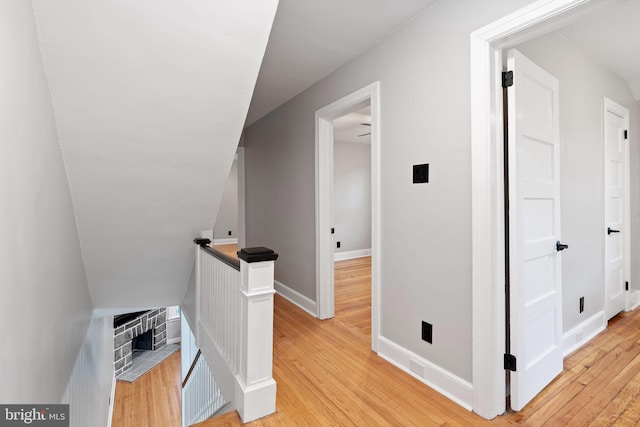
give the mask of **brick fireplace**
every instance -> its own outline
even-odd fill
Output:
[[[114,319],[114,359],[115,373],[116,377],[130,368],[133,360],[133,349],[132,340],[150,331],[150,349],[157,350],[166,344],[167,337],[166,326],[166,307],[157,309],[120,316]]]

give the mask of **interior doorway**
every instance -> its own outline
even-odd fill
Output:
[[[245,154],[243,146],[238,146],[225,187],[213,230],[211,230],[211,234],[212,246],[217,250],[233,258],[237,258],[237,251],[246,246],[245,227]]]
[[[334,272],[334,309],[336,319],[343,325],[368,337],[371,335],[371,108],[368,99],[363,107],[357,106],[351,111],[333,121],[334,134],[333,169],[334,194],[333,205]]]
[[[370,106],[370,123],[361,126],[368,128],[369,132],[360,132],[359,134],[370,133],[370,193],[371,237],[371,343],[373,351],[377,352],[379,329],[379,230],[380,224],[379,177],[380,115],[379,98],[379,83],[376,82],[330,104],[316,112],[316,273],[317,318],[323,319],[335,317],[335,306],[334,265],[337,242],[334,238],[335,234],[334,179],[334,120]]]
[[[604,148],[604,216],[606,231],[604,238],[604,300],[605,320],[609,320],[620,312],[630,309],[629,305],[630,251],[630,175],[628,133],[629,125],[629,111],[624,107],[605,97],[604,102],[603,132]]]
[[[473,271],[472,275],[473,305],[473,410],[488,419],[505,412],[505,401],[504,372],[507,367],[505,343],[498,338],[505,329],[505,313],[504,274],[506,265],[504,224],[506,220],[503,210],[505,173],[502,162],[504,154],[503,147],[502,96],[501,78],[503,54],[507,49],[573,22],[586,15],[582,13],[608,3],[596,0],[551,0],[535,2],[480,29],[471,34],[471,75],[472,171],[472,249]],[[569,308],[577,312],[583,308],[578,305],[578,293],[567,300],[567,304],[573,304]],[[604,315],[598,313],[587,320],[597,329]],[[583,339],[583,331],[565,331],[566,336]],[[602,222],[594,230],[601,231]],[[592,300],[598,301],[597,296],[591,296]],[[584,247],[577,244],[576,249]],[[601,258],[594,262],[601,263]]]

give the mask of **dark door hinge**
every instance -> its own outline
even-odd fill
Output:
[[[513,84],[513,71],[502,72],[502,87],[505,88],[511,87]]]
[[[516,371],[516,358],[514,355],[510,354],[504,354],[504,368],[505,370]]]
[[[628,291],[629,289],[629,283],[627,280],[625,283],[625,290]]]
[[[624,139],[627,140],[628,138],[628,130],[624,130]]]

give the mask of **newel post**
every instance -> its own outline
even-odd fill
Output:
[[[276,384],[272,376],[273,345],[274,279],[274,262],[279,256],[272,250],[261,246],[239,250],[241,281],[240,285],[241,313],[240,318],[241,330],[239,372],[236,378],[236,408],[243,422],[248,422],[275,412]]]

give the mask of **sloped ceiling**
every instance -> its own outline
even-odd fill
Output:
[[[248,126],[306,89],[381,40],[436,2],[435,0],[280,0],[272,31],[246,122]]]
[[[146,307],[180,304],[193,266],[193,239],[203,229],[212,227],[243,125],[277,6],[277,0],[210,1],[130,0],[93,1],[81,0],[33,0],[41,50],[54,106],[60,141],[73,199],[87,276],[94,305],[99,308]],[[56,242],[46,242],[54,251]]]

